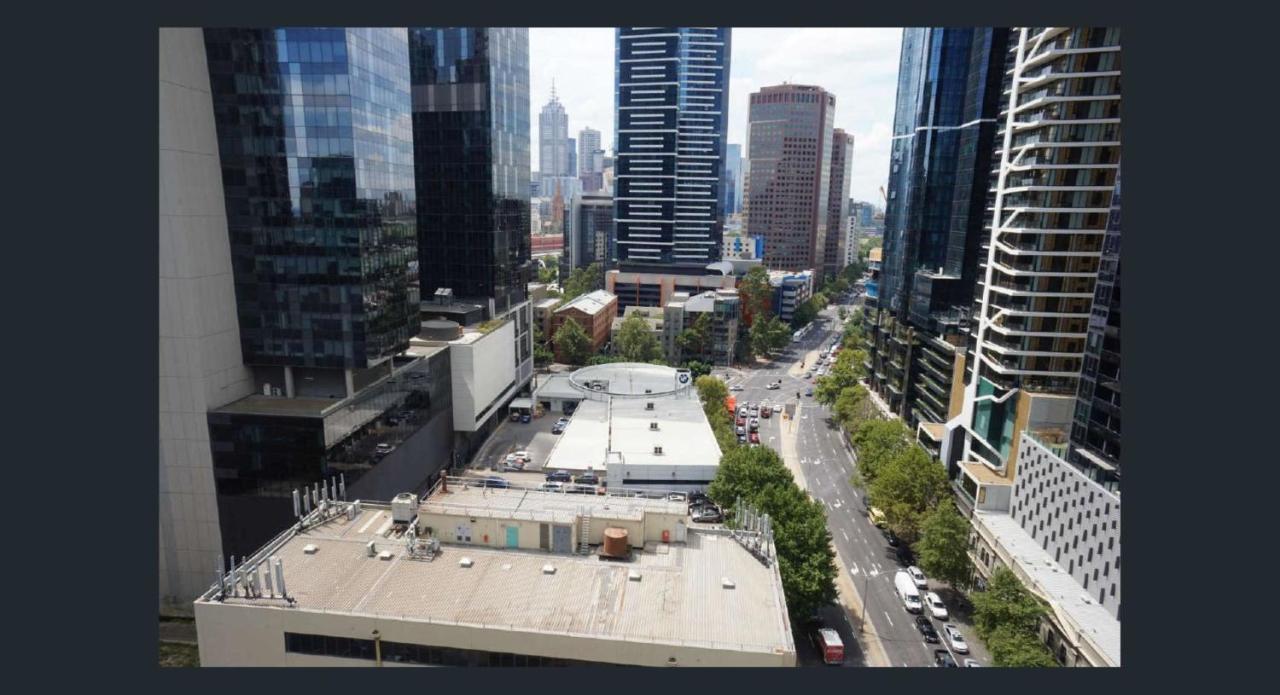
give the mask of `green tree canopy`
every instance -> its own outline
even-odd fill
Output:
[[[554,353],[548,346],[547,338],[543,334],[542,324],[539,320],[534,327],[534,355],[535,365],[539,367],[545,366],[551,363],[554,359]]]
[[[579,324],[571,319],[566,319],[556,331],[553,340],[558,357],[566,363],[574,365],[584,365],[592,355],[592,343],[590,338]]]
[[[776,317],[771,315],[765,320],[759,320],[753,323],[749,330],[749,337],[752,353],[759,355],[770,356],[785,348],[789,344],[792,333],[788,325]]]
[[[937,462],[920,446],[911,443],[890,458],[886,464],[880,467],[869,487],[870,503],[884,511],[888,527],[905,542],[912,543],[918,539],[921,525],[925,517],[935,506],[949,495],[949,484],[944,467]]]
[[[871,419],[856,426],[851,434],[851,441],[857,452],[857,467],[863,484],[868,486],[873,483],[880,469],[899,453],[910,446],[909,432],[901,420]]]
[[[710,312],[701,312],[689,327],[677,336],[676,343],[685,359],[705,357],[710,350],[713,338],[713,320]]]
[[[913,547],[920,567],[930,575],[960,589],[968,589],[972,573],[972,567],[968,554],[969,523],[958,513],[950,500],[945,500],[926,515],[921,525],[920,539]]]
[[[999,567],[993,571],[984,591],[973,592],[969,597],[974,607],[974,625],[979,637],[989,642],[996,629],[1003,625],[1022,632],[1037,634],[1039,620],[1044,613],[1044,608],[1037,599],[1026,590],[1013,572],[1005,567]]]
[[[712,369],[712,365],[707,363],[696,360],[690,360],[683,365],[683,367],[690,370],[692,378],[696,380],[704,376],[710,375]]]
[[[647,322],[639,315],[634,313],[624,318],[614,343],[614,349],[617,354],[632,362],[649,362],[662,358],[662,349],[657,339],[650,330]]]
[[[985,641],[991,654],[994,665],[1001,667],[1055,667],[1059,665],[1046,646],[1039,638],[1038,634],[1021,630],[1009,625],[1001,625],[993,630],[992,634]]]
[[[727,409],[727,400],[729,393],[724,381],[713,376],[705,375],[696,378],[695,385],[710,425],[723,453],[738,447],[737,436],[733,428],[732,419]]]
[[[772,302],[772,287],[769,282],[767,270],[762,266],[754,266],[743,276],[738,285],[738,291],[742,304],[742,315],[747,327],[753,326],[757,319],[766,319],[774,314],[770,309]]]
[[[856,385],[865,375],[865,368],[862,362],[865,354],[858,350],[844,348],[838,353],[834,363],[826,376],[820,377],[816,380],[815,397],[822,404],[832,406],[843,391]]]
[[[561,304],[576,298],[582,295],[602,288],[602,273],[599,263],[593,263],[588,266],[574,269],[567,280],[562,278],[563,298]]]

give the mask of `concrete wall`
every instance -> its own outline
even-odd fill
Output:
[[[474,625],[458,625],[305,610],[210,603],[198,603],[195,608],[201,666],[284,666],[327,665],[343,660],[285,653],[284,632],[292,632],[369,639],[373,630],[378,630],[385,641],[434,645],[458,648],[648,666],[795,666],[795,653],[755,653],[697,646],[672,645],[611,639],[598,636],[553,634]],[[350,660],[367,667],[373,662]]]
[[[476,431],[478,415],[492,404],[517,377],[515,358],[515,321],[510,321],[471,343],[450,343],[453,403],[454,407],[454,430],[464,432]],[[495,411],[495,407],[487,411],[485,419]]]
[[[242,364],[223,188],[202,30],[185,28],[159,30],[159,520],[159,591],[160,611],[190,613],[190,601],[211,584],[215,560],[222,554],[206,412],[252,393],[252,373]]]

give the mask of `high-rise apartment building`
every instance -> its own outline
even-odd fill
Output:
[[[601,132],[588,127],[580,130],[576,142],[578,157],[578,167],[575,173],[582,175],[603,170],[602,158],[598,163],[594,155],[597,151],[601,151]]]
[[[613,216],[613,201],[611,196],[600,194],[584,194],[573,199],[566,220],[563,241],[563,252],[560,259],[560,273],[562,278],[567,278],[574,269],[587,267],[594,263],[599,265],[602,287],[605,275],[613,266],[613,259],[616,252],[616,241]]]
[[[617,85],[615,94],[616,176],[614,186],[618,260],[627,271],[701,274],[708,264],[719,261],[724,220],[722,185],[728,105],[731,32],[729,28],[672,27],[668,28],[621,27],[616,32]]]
[[[1008,30],[997,28],[910,28],[903,31],[877,312],[868,312],[869,384],[911,428],[925,422],[938,426],[953,415],[952,386],[962,381],[962,364],[970,311],[977,277],[979,243],[991,177],[993,141],[1000,104]]]
[[[745,233],[765,239],[765,265],[771,269],[795,271],[813,269],[820,283],[823,266],[827,233],[835,96],[817,86],[785,84],[766,87],[750,95],[748,135],[748,184]]]
[[[836,127],[833,131],[829,179],[829,190],[827,210],[827,220],[828,228],[824,248],[823,273],[829,277],[835,277],[847,264],[845,260],[847,247],[850,241],[849,232],[849,193],[851,182],[854,141],[853,136]]]
[[[423,297],[430,299],[438,288],[449,288],[455,298],[490,306],[491,316],[499,316],[525,301],[530,272],[529,208],[528,29],[415,27],[409,30],[413,101],[412,125],[417,183],[419,265]]]
[[[557,97],[553,82],[551,98],[542,109],[539,116],[539,173],[543,176],[577,176],[577,171],[570,169],[570,162],[568,128],[568,116],[563,106]]]
[[[740,213],[742,209],[742,193],[743,183],[742,150],[741,145],[731,143],[726,146],[724,173],[725,182],[724,184],[725,214],[728,215]]]
[[[1072,429],[1082,379],[1093,382],[1094,396],[1118,400],[1118,393],[1098,392],[1097,384],[1110,378],[1109,371],[1085,369],[1091,340],[1119,361],[1118,333],[1107,342],[1106,315],[1093,318],[1097,329],[1090,338],[1091,310],[1107,306],[1109,299],[1096,297],[1101,260],[1118,260],[1118,214],[1113,214],[1121,148],[1121,65],[1120,30],[1116,28],[1022,27],[1010,34],[1004,107],[997,136],[996,175],[980,266],[962,410],[949,424],[943,454],[955,473],[972,478],[994,474],[1012,480],[1016,474],[1013,455],[1024,433],[1064,443]],[[1098,399],[1085,395],[1095,407]]]

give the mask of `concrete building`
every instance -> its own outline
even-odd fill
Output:
[[[822,275],[827,233],[835,96],[818,86],[784,84],[764,88],[750,95],[747,153],[748,189],[746,201],[747,235],[765,238],[765,265],[771,269],[797,271],[812,268],[817,276]]]
[[[600,267],[601,281],[612,267],[616,253],[616,237],[613,216],[613,201],[611,196],[585,193],[573,199],[566,222],[563,250],[560,260],[560,277],[567,279],[574,269],[587,267],[594,263]]]
[[[727,366],[734,363],[741,316],[741,301],[736,289],[721,289],[690,295],[685,292],[675,292],[664,308],[664,329],[662,343],[668,360],[674,363],[682,363],[687,360],[694,359],[719,366]],[[693,326],[703,315],[710,316],[710,333],[707,342],[699,352],[691,353],[681,348],[678,339],[680,335]]]
[[[568,117],[563,106],[557,97],[553,81],[551,97],[541,110],[538,122],[539,172],[543,179],[540,190],[543,196],[550,196],[550,189],[545,182],[548,177],[577,177],[577,172],[569,169],[568,130]]]
[[[570,375],[570,386],[584,395],[564,433],[558,438],[543,468],[548,470],[601,471],[611,493],[627,490],[701,490],[711,483],[722,455],[687,371],[649,364],[615,363],[581,368]]]
[[[565,321],[573,321],[579,324],[591,341],[591,351],[599,353],[608,342],[618,305],[616,296],[604,290],[596,290],[574,298],[553,311],[551,333],[553,337]],[[566,362],[565,356],[557,346],[556,356],[557,362]]]
[[[611,342],[615,341],[624,321],[633,316],[639,316],[646,324],[651,335],[662,345],[664,338],[664,308],[650,307],[630,306],[615,318],[611,330]]]
[[[854,137],[841,129],[835,128],[832,135],[832,151],[829,175],[829,189],[827,213],[828,228],[823,255],[823,274],[827,277],[834,277],[845,268],[849,239],[849,192],[851,184]]]
[[[601,145],[601,132],[588,127],[580,130],[576,141],[578,166],[574,171],[579,176],[603,171],[603,159],[602,155],[598,161],[594,153],[603,152]]]
[[[764,239],[760,237],[752,237],[739,234],[726,234],[724,238],[723,258],[730,259],[762,260],[764,255]]]
[[[773,291],[772,306],[775,314],[784,322],[789,322],[794,318],[796,309],[813,295],[815,278],[812,270],[793,272],[769,270],[769,281]]]
[[[476,488],[456,479],[434,489],[420,504],[415,496],[398,497],[390,504],[328,500],[224,575],[194,603],[202,666],[563,666],[616,664],[646,666],[795,666],[796,654],[770,530],[736,532],[689,523],[684,503],[634,497],[570,495],[532,490]]]
[[[676,292],[695,294],[711,290],[736,288],[739,277],[732,269],[727,273],[718,263],[714,268],[709,267],[701,274],[673,274],[628,272],[624,270],[611,270],[606,274],[605,289],[617,296],[620,311],[632,306],[664,307]]]

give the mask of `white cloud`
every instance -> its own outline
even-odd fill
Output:
[[[786,82],[818,85],[837,95],[835,125],[855,135],[851,196],[882,204],[878,189],[887,182],[890,137],[894,112],[901,29],[885,28],[740,28],[733,31],[730,81],[729,142],[745,144],[749,94],[764,86]],[[603,146],[608,150],[613,146],[614,32],[612,28],[572,29],[531,28],[530,35],[531,95],[531,126],[536,136],[537,114],[549,97],[552,76],[570,119],[571,137],[586,124],[602,132]],[[535,170],[537,157],[535,141],[533,154]]]

